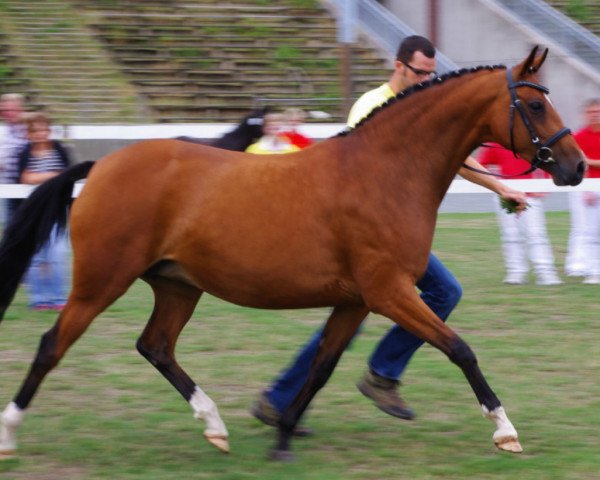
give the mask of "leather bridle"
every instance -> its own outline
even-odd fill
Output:
[[[550,91],[545,87],[539,84],[523,80],[514,82],[511,69],[507,68],[507,76],[508,87],[511,97],[511,102],[509,116],[509,130],[510,134],[511,150],[517,159],[517,155],[514,143],[514,122],[515,110],[518,112],[529,134],[531,141],[537,149],[530,168],[526,171],[517,175],[509,175],[511,177],[524,175],[530,173],[538,168],[543,164],[550,164],[555,163],[551,147],[563,137],[571,133],[570,128],[564,127],[542,143],[531,121],[526,112],[522,102],[519,98],[516,89],[520,87],[530,87],[542,92],[547,95]],[[465,164],[463,166],[468,169],[476,172],[501,177],[505,177],[504,175],[496,174],[477,169]]]

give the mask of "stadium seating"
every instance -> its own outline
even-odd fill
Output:
[[[5,0],[0,6],[4,36],[0,36],[0,87],[2,91],[25,90],[32,105],[47,106],[55,118],[64,123],[203,122],[234,121],[258,103],[328,111],[334,121],[343,120],[340,62],[341,53],[336,41],[336,21],[316,0],[242,1],[225,2],[188,0],[184,2],[152,0],[85,0],[32,2],[25,0]],[[353,69],[353,97],[378,84],[390,74],[385,59],[371,48],[356,46],[352,49]]]

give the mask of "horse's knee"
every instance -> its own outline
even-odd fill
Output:
[[[468,345],[468,344],[458,337],[456,337],[451,344],[448,356],[451,361],[463,369],[477,365],[477,359],[474,353]]]

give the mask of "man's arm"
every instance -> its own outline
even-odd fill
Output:
[[[527,206],[527,199],[525,193],[511,188],[506,185],[493,176],[471,171],[463,167],[462,166],[458,173],[465,179],[490,190],[500,195],[500,197],[517,203],[516,211],[519,212],[525,210]],[[487,172],[488,170],[484,167],[474,158],[470,156],[463,162],[469,166]]]
[[[586,156],[586,161],[587,165],[592,167],[599,168],[600,168],[600,159],[592,159]]]

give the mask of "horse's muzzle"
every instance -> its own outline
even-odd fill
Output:
[[[566,168],[562,164],[554,164],[550,169],[555,186],[576,186],[582,182],[586,169],[586,162],[582,157],[578,161],[572,161],[576,165],[574,169]],[[568,162],[570,166],[572,162]]]

